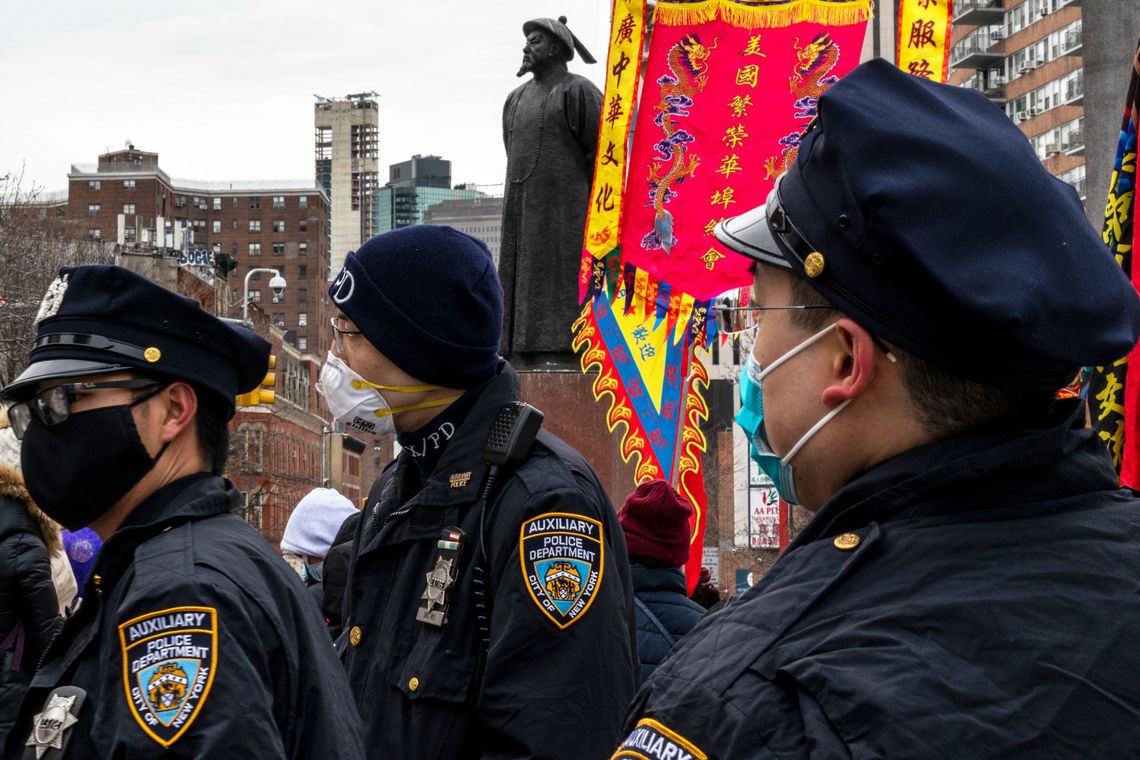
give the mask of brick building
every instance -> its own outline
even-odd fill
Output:
[[[328,344],[327,330],[321,330],[322,304],[329,264],[328,233],[328,196],[313,180],[206,182],[171,178],[158,164],[158,154],[129,147],[100,156],[96,165],[71,165],[64,216],[71,228],[126,255],[151,253],[156,249],[201,249],[230,258],[238,267],[228,275],[225,304],[219,304],[218,314],[240,316],[246,274],[255,268],[277,268],[289,285],[277,300],[268,287],[269,276],[255,273],[250,279],[250,301],[264,310],[290,343],[303,352],[324,353]]]
[[[364,443],[351,437],[330,434],[326,423],[327,412],[314,386],[322,363],[316,356],[300,351],[286,341],[284,332],[272,326],[269,318],[259,313],[253,318],[255,329],[271,341],[276,359],[276,398],[274,404],[239,408],[230,426],[231,434],[227,473],[243,494],[242,515],[273,544],[278,544],[290,514],[300,499],[314,487],[324,485],[335,488],[359,506],[362,495],[360,473]]]
[[[1084,130],[1084,94],[1082,10],[1079,0],[959,0],[954,4],[953,45],[950,53],[951,83],[979,90],[1004,111],[1024,133],[1048,171],[1074,187],[1083,201],[1087,195]]]

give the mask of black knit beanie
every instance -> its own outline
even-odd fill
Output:
[[[470,388],[496,373],[502,324],[502,290],[491,254],[483,241],[445,225],[414,225],[378,235],[347,256],[344,267],[329,289],[330,298],[381,354],[418,381],[450,387]]]

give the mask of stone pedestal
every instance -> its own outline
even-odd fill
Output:
[[[592,387],[595,377],[570,368],[536,369],[523,369],[518,370],[521,399],[544,412],[544,428],[561,438],[577,450],[594,468],[617,510],[634,487],[634,459],[627,463],[622,461],[620,451],[620,428],[612,434],[607,428],[605,418],[608,408],[608,395],[600,401],[594,401]]]

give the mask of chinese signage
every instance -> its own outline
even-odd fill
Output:
[[[759,470],[755,462],[749,459],[750,472],[748,498],[749,519],[748,517],[749,546],[754,549],[781,549],[780,533],[781,513],[781,505],[778,493],[769,477]]]
[[[950,44],[952,12],[952,0],[901,0],[899,7],[897,59],[899,68],[911,74],[944,83],[949,75],[948,59]]]

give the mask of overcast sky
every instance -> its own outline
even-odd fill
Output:
[[[452,161],[453,182],[502,183],[505,162],[501,133],[501,107],[510,90],[525,80],[515,79],[524,39],[520,27],[527,18],[568,16],[568,25],[602,63],[587,67],[576,57],[569,67],[601,84],[610,9],[609,0],[372,0],[196,0],[192,3],[68,0],[9,3],[4,12],[4,44],[0,46],[0,174],[24,171],[24,189],[63,190],[71,163],[93,163],[103,151],[122,148],[128,139],[141,149],[160,153],[160,166],[172,177],[203,180],[297,179],[313,177],[313,97],[375,91],[380,95],[380,176],[386,182],[387,166],[416,154],[437,154]]]

